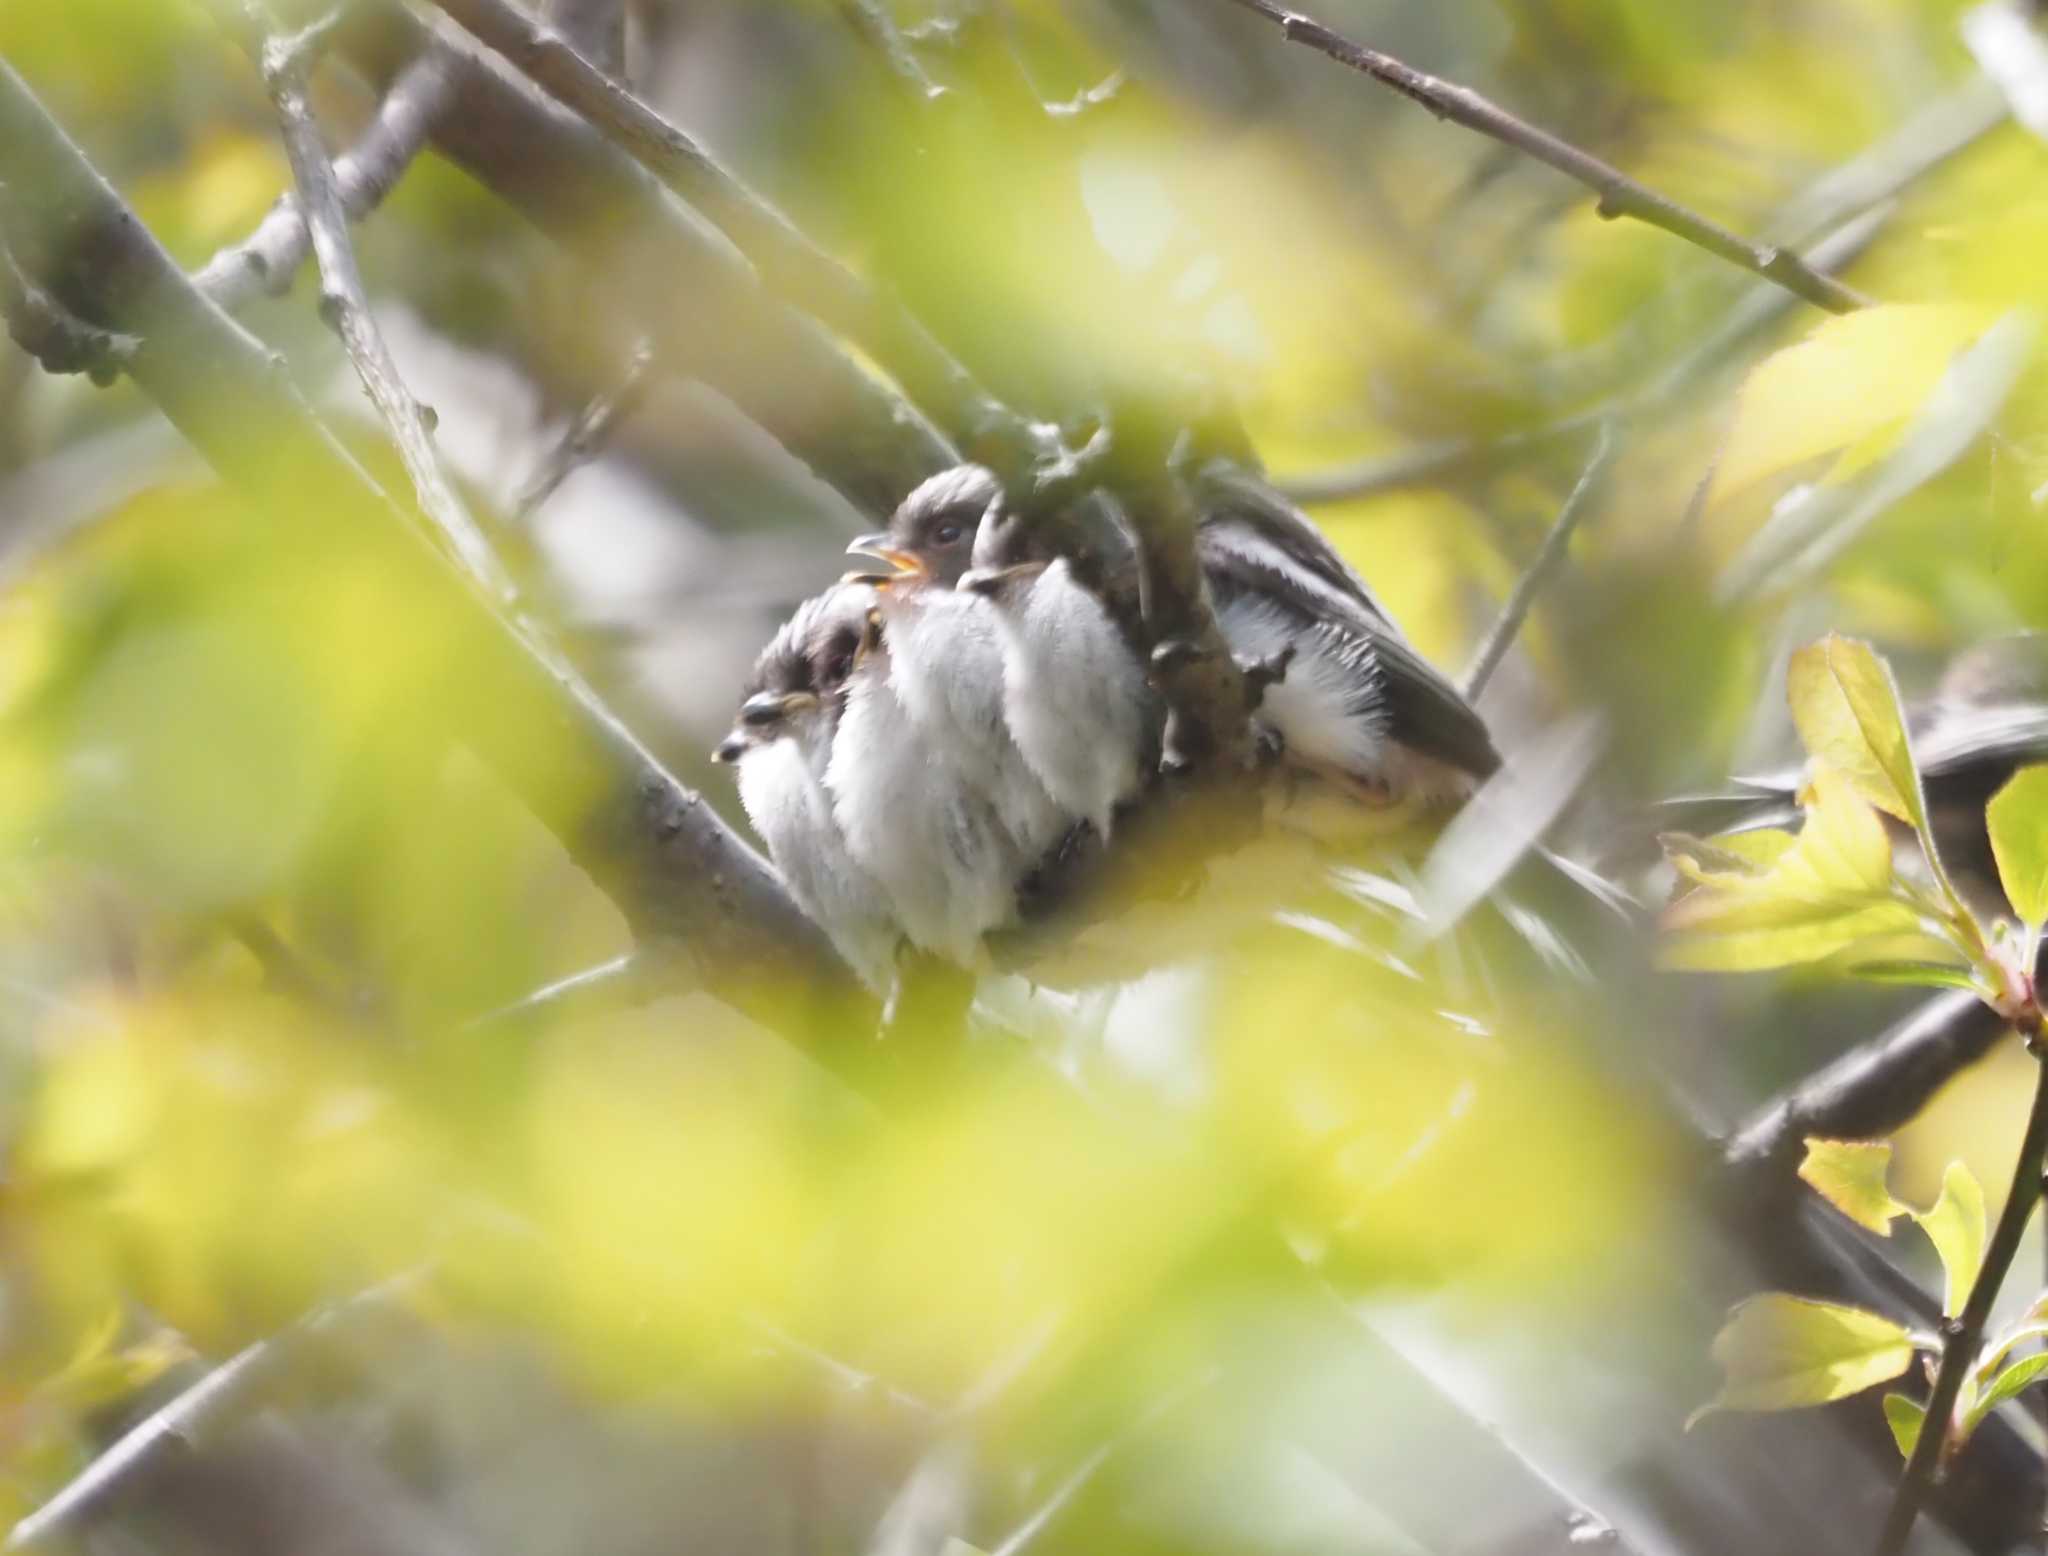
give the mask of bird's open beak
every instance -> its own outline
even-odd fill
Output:
[[[996,597],[1015,584],[1043,572],[1049,564],[1041,560],[1002,567],[973,569],[959,580],[957,588],[985,597]]]
[[[848,545],[846,554],[873,558],[887,563],[895,570],[892,574],[884,575],[880,581],[885,583],[904,576],[922,579],[928,576],[928,569],[922,558],[895,546],[886,532],[878,532],[857,537]]]

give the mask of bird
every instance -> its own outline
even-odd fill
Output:
[[[1074,558],[1049,551],[1040,533],[998,499],[983,514],[972,548],[973,568],[957,586],[989,600],[1001,642],[1004,713],[1011,733],[1026,762],[1056,803],[1089,824],[1104,843],[1111,837],[1116,811],[1144,790],[1160,712],[1142,662],[1104,600],[1077,575]]]
[[[889,651],[890,681],[906,712],[927,741],[944,750],[969,786],[987,796],[1012,846],[1011,871],[1020,880],[1065,838],[1076,817],[1056,801],[1019,746],[1005,708],[1002,640],[996,610],[985,597],[956,587],[970,566],[975,539],[984,518],[1001,500],[1001,485],[985,467],[963,464],[924,481],[898,505],[885,531],[857,537],[848,553],[882,560],[894,570],[876,579]]]
[[[731,733],[714,749],[713,760],[734,767],[742,806],[799,907],[819,926],[863,983],[879,996],[888,994],[902,931],[882,883],[857,859],[837,818],[825,778],[847,707],[851,680],[875,633],[873,590],[857,584],[840,584],[800,604],[759,655],[745,684],[742,703]]]
[[[1258,715],[1278,736],[1289,764],[1331,781],[1362,803],[1384,805],[1412,800],[1435,806],[1460,801],[1499,769],[1502,761],[1482,718],[1458,689],[1416,651],[1365,581],[1309,519],[1262,482],[1220,462],[1201,471],[1196,482],[1203,507],[1195,549],[1223,634],[1242,663],[1269,663],[1287,654],[1285,673],[1264,692]]]

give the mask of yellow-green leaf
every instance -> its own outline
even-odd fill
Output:
[[[2016,914],[2035,934],[2048,918],[2048,764],[2023,768],[1992,798],[1987,809],[1987,826],[2002,885]]]
[[[1808,1138],[1799,1176],[1849,1219],[1880,1235],[1889,1236],[1892,1219],[1911,1210],[1893,1197],[1887,1188],[1886,1175],[1893,1151],[1890,1143],[1881,1141],[1846,1141]]]
[[[1869,803],[1913,827],[1922,828],[1925,811],[1897,692],[1887,667],[1866,643],[1832,634],[1795,652],[1788,675],[1788,695],[1795,724],[1810,755],[1841,773]]]
[[[1875,307],[1823,323],[1807,340],[1768,357],[1751,373],[1740,394],[1736,419],[1715,478],[1716,493],[1733,493],[1764,478],[1829,453],[1854,447],[1857,460],[1865,466],[1889,450],[1898,434],[1932,395],[1954,358],[1991,322],[1985,309],[1947,304],[1904,305]]]
[[[1986,1212],[1981,1187],[1966,1165],[1958,1161],[1949,1163],[1937,1203],[1926,1212],[1914,1212],[1915,1218],[1936,1249],[1946,1274],[1944,1312],[1953,1317],[1961,1312],[1981,1266],[1986,1238]]]
[[[1916,1349],[1906,1329],[1889,1318],[1857,1308],[1770,1292],[1739,1304],[1713,1344],[1713,1355],[1724,1371],[1724,1384],[1716,1399],[1694,1417],[1713,1409],[1780,1410],[1821,1404],[1840,1399],[1901,1375],[1911,1363]]]
[[[1968,1410],[1964,1418],[1962,1436],[1966,1439],[1995,1407],[2015,1397],[2031,1384],[2048,1374],[2048,1353],[2036,1353],[2013,1363],[2002,1371],[1983,1394]]]
[[[1887,1393],[1882,1400],[1884,1414],[1903,1458],[1910,1459],[1916,1445],[1925,1417],[1925,1407],[1904,1394]]]

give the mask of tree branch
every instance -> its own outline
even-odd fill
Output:
[[[1289,41],[1300,43],[1399,92],[1437,116],[1512,147],[1575,180],[1599,195],[1598,214],[1607,219],[1627,217],[1652,225],[1771,282],[1832,313],[1849,313],[1870,304],[1868,298],[1816,269],[1790,249],[1756,243],[1729,230],[1644,185],[1595,156],[1511,114],[1477,92],[1417,70],[1391,56],[1352,41],[1311,18],[1268,0],[1231,0],[1280,28]]]
[[[1571,537],[1598,491],[1619,447],[1615,422],[1601,423],[1591,456],[1534,557],[1515,584],[1499,615],[1480,645],[1465,676],[1463,690],[1468,701],[1476,701],[1507,653],[1534,604],[1535,597],[1563,559]]]
[[[625,56],[625,0],[547,0],[548,15],[551,22],[578,52],[609,76],[623,80]]]
[[[506,0],[433,0],[434,4],[495,51],[506,57],[564,106],[600,128],[675,193],[712,218],[758,267],[770,287],[842,334],[873,358],[963,450],[1011,484],[1058,451],[1052,429],[1026,421],[992,398],[922,325],[900,306],[813,243],[782,213],[621,83],[604,76],[561,37]]]
[[[304,516],[308,489],[322,494],[314,513],[338,509],[360,519],[363,542],[380,546],[396,570],[426,569],[491,680],[451,701],[463,731],[618,906],[643,943],[680,943],[707,985],[772,1025],[804,1034],[826,1010],[871,1019],[873,1005],[763,860],[658,763],[568,663],[527,637],[462,575],[327,432],[281,370],[281,361],[205,299],[4,62],[0,62],[0,179],[18,193],[25,222],[14,236],[24,271],[64,306],[100,317],[140,338],[130,374],[209,461],[259,505],[278,515]],[[539,727],[554,737],[539,751],[517,731]]]
[[[646,398],[654,354],[644,338],[636,347],[617,386],[594,395],[577,411],[541,466],[530,479],[515,504],[512,516],[514,524],[525,525],[574,471],[597,454],[620,422],[631,415]]]
[[[452,97],[448,52],[437,43],[415,60],[382,97],[374,117],[353,148],[333,163],[334,180],[346,220],[356,223],[375,210],[417,156]],[[298,198],[289,194],[281,198],[246,241],[218,252],[194,277],[195,285],[220,307],[234,313],[258,295],[283,295],[310,251],[310,238]]]
[[[1843,1139],[1870,1139],[1890,1134],[1918,1116],[1935,1092],[1963,1069],[1985,1057],[2007,1031],[1971,992],[1940,993],[1876,1040],[1845,1053],[1754,1115],[1727,1139],[1723,1156],[1731,1167],[1775,1171],[1796,1160],[1807,1136]]]
[[[643,168],[582,120],[424,24],[397,0],[364,0],[352,7],[335,41],[378,89],[386,89],[432,46],[448,50],[451,100],[432,132],[433,144],[586,266],[603,307],[593,314],[626,342],[651,329],[664,365],[710,384],[864,513],[883,519],[922,479],[957,462],[958,453],[916,410],[809,320],[770,299],[746,258]]]
[[[321,281],[320,313],[338,335],[408,474],[420,507],[463,568],[502,609],[514,606],[518,589],[443,471],[422,408],[404,384],[373,317],[349,235],[348,220],[336,175],[305,96],[310,52],[303,40],[284,35],[263,0],[243,0],[243,13],[264,38],[261,48],[263,78],[277,113]]]

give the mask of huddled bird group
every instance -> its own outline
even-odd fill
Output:
[[[1158,777],[1166,712],[1146,631],[1134,544],[1126,524],[1026,521],[989,470],[966,464],[931,478],[902,501],[885,532],[859,537],[848,551],[873,563],[799,606],[755,662],[734,727],[714,756],[736,767],[741,802],[795,899],[869,986],[886,993],[904,945],[971,969],[982,964],[986,935],[1015,924],[1033,885],[1084,842],[1104,846]],[[1205,478],[1195,552],[1218,626],[1240,664],[1262,666],[1254,722],[1277,781],[1373,809],[1454,804],[1500,763],[1484,724],[1459,692],[1410,646],[1366,585],[1310,521],[1260,483],[1221,472]]]

